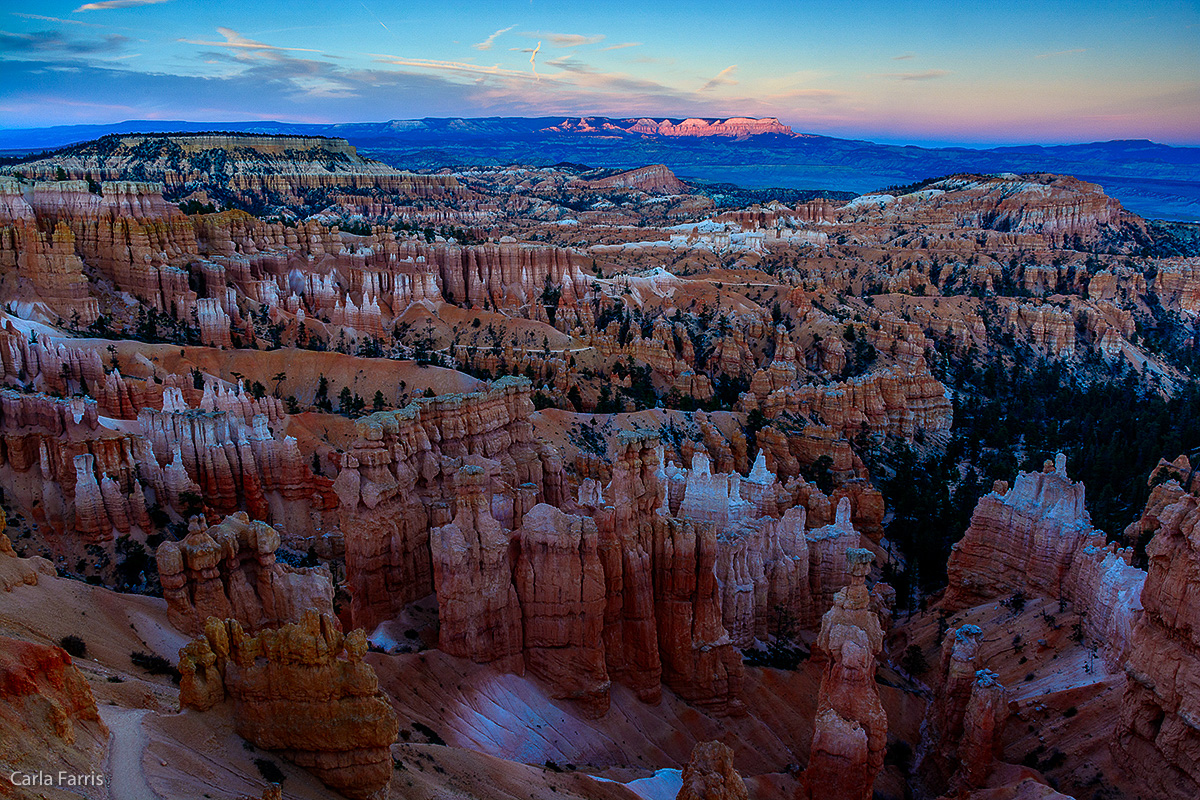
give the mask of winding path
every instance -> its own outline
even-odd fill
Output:
[[[148,742],[142,723],[144,716],[150,712],[145,709],[124,709],[113,706],[99,706],[100,716],[111,733],[107,770],[110,797],[114,800],[160,800],[147,783],[142,765],[142,758]]]

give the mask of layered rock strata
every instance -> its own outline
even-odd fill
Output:
[[[993,672],[979,668],[979,650],[982,630],[974,625],[965,625],[956,630],[950,629],[944,638],[935,694],[926,716],[924,752],[916,769],[929,796],[940,795],[949,790],[957,793],[983,787],[1002,748],[1002,735],[1008,712],[1005,690]]]
[[[871,599],[865,581],[874,557],[869,550],[851,549],[845,553],[850,572],[850,583],[836,595],[833,607],[823,617],[817,647],[825,662],[818,700],[817,716],[809,762],[804,781],[806,796],[812,799],[835,797],[850,800],[870,800],[874,781],[882,768],[887,736],[887,719],[875,683],[876,658],[883,648],[883,632],[877,615],[870,609]]]
[[[1011,490],[1003,481],[979,501],[964,537],[953,546],[948,566],[949,586],[942,603],[947,610],[959,610],[1005,594],[1020,593],[1070,601],[1085,615],[1086,634],[1102,644],[1109,664],[1119,665],[1128,651],[1131,632],[1142,610],[1139,598],[1146,573],[1131,566],[1132,550],[1105,544],[1105,535],[1093,528],[1084,504],[1084,485],[1070,480],[1065,470],[1065,457],[1060,454],[1053,463],[1047,462],[1041,473],[1019,473]]]
[[[455,474],[456,514],[449,524],[432,529],[429,534],[434,584],[436,588],[439,614],[439,648],[448,653],[524,673],[522,611],[513,579],[509,558],[510,535],[491,514],[489,500],[485,493],[485,471],[479,466],[466,465]]]
[[[325,567],[296,568],[277,562],[275,553],[281,543],[279,534],[264,522],[251,520],[244,512],[237,512],[216,525],[206,528],[203,517],[193,518],[188,535],[179,542],[165,541],[156,549],[156,559],[169,619],[176,628],[191,635],[202,634],[206,618],[234,619],[250,632],[300,621],[307,610],[333,614],[333,589],[331,576]]]
[[[331,616],[308,610],[301,622],[247,637],[238,621],[208,618],[204,634],[180,650],[180,707],[203,711],[228,698],[232,701],[235,731],[255,745],[278,753],[315,774],[325,785],[350,798],[369,798],[388,783],[393,770],[390,748],[400,730],[396,715],[380,692],[374,669],[361,659],[368,649],[365,635],[360,629],[344,636]]]
[[[721,742],[712,741],[696,744],[687,764],[682,771],[682,785],[675,800],[749,800],[749,795],[744,782],[733,766],[733,751]]]
[[[524,657],[528,670],[549,682],[560,697],[578,701],[591,716],[601,716],[608,710],[610,681],[605,661],[603,631],[605,605],[605,579],[599,551],[599,535],[594,520],[588,517],[568,515],[548,504],[539,504],[525,514],[517,538],[519,549],[514,576],[523,619]]]
[[[532,485],[532,505],[543,500],[557,506],[563,504],[562,463],[556,451],[535,441],[528,417],[533,411],[530,382],[522,378],[508,378],[497,381],[489,391],[422,399],[398,411],[373,414],[355,425],[359,438],[342,458],[342,468],[333,486],[340,500],[341,527],[345,537],[347,574],[352,597],[351,612],[354,624],[370,628],[396,615],[404,605],[434,592],[434,582],[429,530],[449,523],[456,501],[455,475],[464,464],[486,468],[488,479],[482,490],[489,503],[512,523],[512,506],[520,486]]]
[[[1128,678],[1112,745],[1117,762],[1154,796],[1176,800],[1200,796],[1200,544],[1196,533],[1200,528],[1200,501],[1188,494],[1167,507],[1159,515],[1161,526],[1148,546],[1149,569],[1141,595],[1144,612],[1133,631],[1132,644],[1125,670]]]

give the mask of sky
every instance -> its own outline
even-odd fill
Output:
[[[23,3],[0,0],[0,128],[16,128],[132,120],[341,122],[438,117],[527,116],[777,117],[797,131],[896,143],[982,145],[1144,139],[1179,145],[1200,145],[1200,2],[966,0],[921,2],[710,0],[574,0],[458,0],[387,2],[380,0],[111,0]]]

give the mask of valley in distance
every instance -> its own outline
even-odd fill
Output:
[[[1048,148],[902,148],[799,134],[774,119],[552,118],[399,121],[340,125],[148,123],[3,132],[0,189],[0,796],[19,798],[290,798],[542,800],[1196,800],[1200,791],[1200,453],[1200,234],[1195,150],[1132,141]]]

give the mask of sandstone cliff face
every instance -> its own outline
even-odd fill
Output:
[[[31,206],[39,225],[60,225],[73,236],[74,251],[86,264],[94,266],[120,289],[128,292],[159,311],[170,311],[173,306],[190,305],[186,263],[197,251],[195,234],[190,220],[174,205],[163,200],[161,185],[118,180],[103,182],[100,194],[92,194],[81,180],[34,184]]]
[[[1141,598],[1145,611],[1133,632],[1132,648],[1125,666],[1128,679],[1112,744],[1116,760],[1154,796],[1179,800],[1200,795],[1200,577],[1200,551],[1195,530],[1200,519],[1200,502],[1189,494],[1166,508],[1160,515],[1162,524],[1147,548],[1150,564]]]
[[[693,750],[690,758],[682,773],[682,786],[675,800],[749,800],[749,794],[741,777],[733,767],[733,751],[721,742],[711,741],[698,744]]]
[[[142,408],[137,418],[152,451],[155,465],[162,465],[164,493],[159,495],[164,504],[181,511],[185,510],[179,496],[188,491],[202,495],[205,506],[219,514],[229,514],[245,508],[253,518],[287,526],[295,544],[311,539],[324,550],[319,536],[333,527],[333,514],[338,502],[330,479],[314,475],[309,461],[302,455],[294,437],[275,438],[270,425],[283,422],[283,411],[277,398],[254,399],[239,391],[235,393],[207,385],[197,408],[189,408],[176,394],[164,393],[163,409]]]
[[[845,555],[850,567],[850,583],[836,595],[833,608],[823,616],[817,647],[825,662],[818,702],[816,724],[804,784],[807,798],[839,797],[848,800],[870,800],[875,779],[882,768],[887,736],[887,718],[875,685],[876,657],[883,647],[883,632],[877,616],[870,608],[870,595],[864,582],[873,557],[870,551],[850,548]]]
[[[928,432],[948,430],[951,424],[952,411],[945,387],[931,375],[923,357],[917,356],[911,365],[900,365],[870,372],[847,381],[823,386],[790,384],[775,388],[776,384],[784,382],[789,374],[782,370],[777,377],[756,377],[757,384],[752,384],[752,395],[743,395],[743,404],[758,408],[771,420],[786,413],[804,419],[819,419],[822,426],[830,429],[842,438],[852,438],[863,429],[911,440],[918,428]]]
[[[60,768],[74,774],[89,774],[96,770],[96,759],[102,759],[109,732],[100,718],[90,685],[65,651],[58,647],[42,645],[0,636],[0,758],[9,770],[31,773],[48,772],[55,775]],[[6,558],[0,553],[0,563]]]
[[[437,594],[439,614],[439,648],[448,653],[484,663],[496,662],[499,667],[523,673],[523,637],[521,608],[513,582],[509,560],[509,534],[491,514],[489,500],[485,495],[485,471],[479,466],[464,466],[455,475],[456,511],[453,521],[429,532],[434,584]]]
[[[345,537],[347,574],[352,596],[351,613],[355,624],[373,629],[378,623],[397,614],[404,605],[434,592],[433,565],[430,552],[430,529],[450,523],[455,496],[454,474],[465,464],[484,467],[489,478],[484,497],[512,524],[512,504],[521,485],[533,484],[535,502],[563,503],[562,464],[556,452],[535,442],[528,419],[533,410],[530,384],[526,379],[508,378],[497,381],[488,392],[423,399],[399,411],[377,413],[357,422],[359,439],[342,459],[342,468],[333,487],[340,499],[341,527]]]
[[[237,621],[209,618],[202,636],[180,650],[180,707],[203,711],[228,697],[232,701],[236,732],[257,746],[276,751],[310,771],[327,786],[350,798],[368,798],[388,783],[393,769],[389,750],[400,729],[395,713],[378,690],[378,682],[373,668],[362,660],[368,645],[361,629],[343,637],[331,616],[308,611],[301,622],[248,637]]]
[[[81,398],[62,400],[38,394],[22,394],[0,389],[0,468],[6,476],[6,487],[14,501],[31,510],[31,516],[57,536],[69,533],[68,541],[81,544],[106,544],[136,528],[148,533],[151,527],[145,490],[162,485],[153,465],[143,461],[149,454],[145,441],[135,434],[125,434],[100,426],[95,401]]]
[[[548,681],[560,696],[580,702],[590,715],[601,716],[608,710],[610,682],[605,661],[603,631],[605,605],[605,577],[600,559],[598,530],[592,518],[568,515],[548,504],[538,504],[525,514],[518,534],[519,552],[514,577],[523,619],[525,663],[531,672]]]
[[[714,525],[658,516],[652,519],[655,613],[664,682],[683,698],[724,713],[737,713],[743,709],[739,697],[743,675],[742,661],[722,624],[718,585],[714,570],[717,554],[716,530]]]
[[[144,178],[160,182],[179,191],[196,184],[225,188],[247,197],[271,191],[299,204],[306,189],[374,189],[420,197],[438,197],[459,194],[459,185],[453,176],[427,176],[401,172],[379,162],[363,159],[344,139],[243,134],[199,134],[127,135],[115,134],[77,146],[50,161],[36,161],[24,166],[27,174],[52,179],[60,166],[72,177],[82,179],[86,174],[101,180],[120,179],[136,167]]]
[[[332,615],[333,581],[326,567],[296,568],[275,562],[275,552],[280,544],[279,534],[264,522],[250,520],[244,512],[237,512],[216,525],[206,528],[203,517],[193,519],[188,536],[179,542],[164,541],[155,552],[170,622],[181,631],[193,635],[202,634],[206,618],[234,619],[251,632],[299,621],[308,610]]]
[[[1140,596],[1145,573],[1131,566],[1132,550],[1105,544],[1103,535],[1092,527],[1084,505],[1084,486],[1067,478],[1064,457],[1060,454],[1053,465],[1049,461],[1042,473],[1019,473],[1011,490],[1001,481],[992,493],[981,498],[964,538],[954,545],[948,565],[949,586],[942,603],[947,610],[962,609],[999,596],[1019,592],[1070,601],[1086,615],[1086,633],[1104,644],[1105,657],[1112,666],[1120,665],[1129,649],[1131,633],[1141,612]]]
[[[100,313],[97,300],[89,295],[87,279],[83,273],[83,263],[75,251],[75,235],[65,223],[59,222],[48,235],[39,229],[36,213],[23,196],[20,184],[13,178],[0,175],[0,273],[14,267],[29,285],[19,289],[14,297],[37,303],[44,303],[55,316],[83,327],[95,321]],[[86,194],[87,188],[85,184],[72,189]]]

